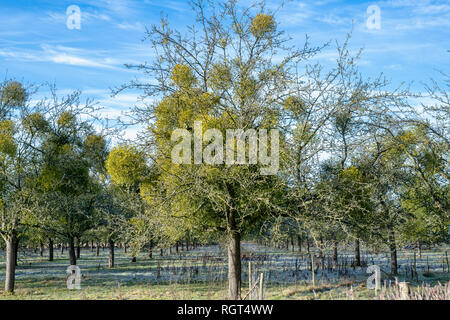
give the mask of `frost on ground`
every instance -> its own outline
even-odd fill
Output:
[[[139,254],[135,263],[131,263],[131,256],[116,248],[115,269],[108,268],[108,249],[100,249],[99,257],[88,248],[82,249],[81,256],[77,263],[81,270],[82,276],[82,283],[93,286],[105,283],[139,282],[156,283],[170,283],[219,282],[227,280],[227,269],[226,250],[218,245],[202,246],[193,250],[161,256],[155,251],[152,259],[148,259],[148,253],[143,252]],[[262,246],[254,243],[242,243],[242,266],[243,280],[248,281],[248,264],[250,260],[255,274],[264,272],[267,285],[297,284],[310,284],[312,280],[311,264],[310,255]],[[367,266],[375,264],[381,267],[383,278],[387,279],[390,269],[389,253],[374,254],[363,250],[361,254],[362,267],[355,267],[352,247],[341,247],[339,253],[338,265],[333,265],[330,251],[324,251],[324,260],[319,259],[319,253],[315,251],[315,276],[316,284],[335,283],[346,281],[356,281],[363,282],[368,276],[366,272]],[[42,280],[53,278],[60,278],[63,286],[66,276],[66,270],[69,264],[67,251],[62,256],[58,250],[54,251],[55,261],[51,262],[28,250],[20,250],[19,255],[19,265],[16,272],[16,279],[25,281]],[[441,272],[447,268],[446,263],[443,258],[446,247],[432,250],[424,250],[421,259],[416,257],[416,269],[419,274],[429,274]],[[398,250],[398,263],[400,276],[407,277],[413,267],[414,250]],[[0,280],[3,282],[5,269],[4,252],[0,250]]]

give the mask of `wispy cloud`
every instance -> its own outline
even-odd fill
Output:
[[[381,8],[383,16],[383,23],[389,30],[398,31],[404,31],[421,30],[437,28],[446,28],[450,27],[450,5],[444,1],[420,0],[391,0],[387,1],[376,2]],[[387,11],[389,14],[385,15]]]
[[[62,54],[57,54],[51,57],[50,60],[55,63],[72,65],[77,66],[87,67],[106,68],[116,68],[108,64],[92,60],[71,55],[69,55],[65,53],[60,53]]]
[[[301,24],[305,22],[309,19],[313,17],[317,16],[317,13],[311,4],[304,2],[291,2],[287,5],[280,11],[279,18],[281,25],[289,27],[289,26],[293,26]]]
[[[125,22],[123,23],[119,23],[115,25],[119,28],[119,29],[133,31],[139,31],[144,32],[145,30],[145,26],[141,23],[140,22],[130,23]]]
[[[157,1],[148,0],[144,0],[143,3],[156,7],[163,9],[167,9],[175,11],[180,13],[181,12],[187,12],[189,9],[187,2],[169,1],[163,1],[155,0]]]
[[[89,57],[93,54],[87,50],[83,49],[60,46],[41,45],[41,50],[7,49],[0,50],[0,56],[11,59],[23,61],[44,62],[50,62],[75,66],[94,68],[119,69],[124,69],[120,66],[124,64],[115,59],[107,57],[108,58],[99,58]]]
[[[90,6],[94,6],[99,10],[107,13],[115,17],[121,18],[133,16],[137,15],[139,13],[139,9],[141,5],[140,1],[128,0],[81,0],[81,3],[84,3]]]
[[[343,17],[332,13],[333,14],[327,14],[323,16],[320,16],[316,18],[318,22],[319,21],[324,22],[324,23],[332,25],[340,25],[351,26],[352,22],[352,18],[350,17]]]
[[[433,4],[423,5],[423,4],[413,9],[413,12],[421,14],[436,14],[443,15],[441,14],[446,13],[450,12],[450,5],[446,4]]]

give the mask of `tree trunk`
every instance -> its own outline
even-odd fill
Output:
[[[41,257],[43,257],[44,253],[44,246],[42,242],[40,240],[39,245],[40,258]]]
[[[47,260],[52,261],[53,261],[54,257],[54,244],[52,239],[49,239],[49,259]]]
[[[20,239],[19,239],[16,234],[15,238],[16,237],[14,249],[15,251],[14,257],[15,259],[15,265],[17,268],[18,264],[18,257],[19,243]]]
[[[124,253],[127,253],[127,244],[125,244],[123,245],[124,249]]]
[[[153,249],[154,243],[153,245],[153,240],[150,240],[149,249],[149,258],[152,259],[153,255]]]
[[[360,242],[358,238],[355,242],[355,266],[361,266],[360,253]]]
[[[319,259],[322,261],[324,259],[323,250],[324,245],[323,244],[323,239],[324,238],[320,237],[319,254]]]
[[[17,237],[15,231],[7,238],[6,245],[6,270],[5,287],[5,291],[11,293],[14,291],[15,281],[15,275],[17,256],[17,252],[18,242]]]
[[[94,241],[91,241],[91,252],[95,251],[94,250]]]
[[[70,265],[76,265],[76,258],[74,242],[74,238],[72,237],[70,237],[69,240],[69,255]]]
[[[240,244],[240,233],[236,230],[233,232],[231,232],[228,247],[228,267],[229,297],[230,300],[240,300],[241,286],[241,267]]]
[[[162,258],[163,254],[163,248],[161,248],[160,251],[160,255]]]
[[[176,245],[176,253],[180,252],[179,251],[179,243],[177,240]]]
[[[308,238],[307,240],[307,252],[309,255],[310,251],[310,242]]]
[[[325,259],[323,251],[324,245],[323,239],[321,236],[320,241],[319,256],[322,270],[325,269]]]
[[[389,244],[391,259],[391,273],[392,275],[396,275],[398,274],[397,263],[397,253],[395,241],[395,234],[393,230],[391,228],[389,231]]]
[[[114,241],[110,239],[109,240],[109,268],[114,268]]]
[[[81,252],[80,243],[78,239],[77,244],[76,251],[76,255],[77,259],[80,259],[80,250]]]
[[[291,251],[294,252],[295,251],[294,240],[292,234],[290,238],[291,244]]]
[[[98,242],[96,244],[96,256],[99,256],[99,252],[100,246]]]
[[[298,253],[301,253],[302,251],[302,240],[300,236],[300,235],[297,236],[298,248]]]
[[[64,251],[64,245],[62,242],[60,249],[60,254],[63,255]]]
[[[338,262],[338,254],[337,241],[333,241],[333,261],[336,266]]]
[[[418,256],[420,260],[422,258],[422,254],[421,243],[420,241],[417,241],[417,244]]]

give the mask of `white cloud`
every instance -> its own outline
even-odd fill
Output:
[[[127,0],[85,0],[89,5],[94,6],[102,10],[102,11],[106,11],[110,13],[115,16],[120,17],[131,16],[136,14],[138,10],[136,8],[137,4],[139,4],[139,1]]]
[[[316,15],[316,13],[308,3],[302,2],[289,2],[280,12],[279,16],[280,24],[284,26],[293,26],[298,25],[306,21],[310,18]]]
[[[421,14],[440,14],[440,15],[446,12],[450,12],[450,5],[444,4],[439,4],[437,5],[422,5],[417,7],[413,9],[413,13],[414,12]]]
[[[71,56],[64,53],[60,54],[56,54],[50,58],[52,62],[61,64],[65,64],[77,66],[89,67],[108,68],[113,68],[112,66],[104,63],[98,62],[91,60],[75,56]]]
[[[324,16],[320,16],[315,20],[322,22],[333,25],[342,25],[351,26],[352,24],[352,19],[349,17],[344,17],[334,14],[328,14]]]
[[[416,30],[432,28],[438,27],[439,28],[450,27],[450,15],[446,17],[436,17],[432,19],[428,18],[419,18],[409,19],[397,24],[395,27],[396,30],[406,31],[411,30]]]
[[[119,29],[133,31],[137,31],[144,32],[145,28],[143,24],[139,22],[133,23],[127,23],[126,22],[117,24],[116,25]]]
[[[156,1],[144,0],[144,3],[150,5],[162,8],[167,9],[173,10],[179,12],[185,12],[189,10],[189,8],[186,3],[183,3],[175,1],[162,1],[158,0]]]
[[[126,61],[121,61],[109,57],[105,57],[97,52],[84,49],[75,48],[60,46],[52,46],[44,44],[45,45],[41,45],[41,50],[6,49],[0,50],[0,56],[11,59],[21,61],[46,62],[52,62],[57,64],[61,64],[92,68],[112,69],[124,71],[131,71],[123,67],[123,65]]]

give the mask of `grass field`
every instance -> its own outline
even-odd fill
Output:
[[[108,268],[108,250],[100,249],[100,256],[88,248],[81,250],[81,257],[76,264],[81,268],[82,278],[80,290],[68,290],[66,283],[66,270],[69,265],[67,251],[62,255],[56,249],[53,263],[35,253],[21,250],[19,254],[19,264],[16,274],[16,289],[13,296],[0,291],[0,299],[201,299],[225,299],[227,295],[227,277],[226,258],[224,249],[217,245],[201,247],[194,250],[160,256],[159,251],[154,253],[153,259],[149,259],[147,253],[141,253],[137,258],[137,262],[131,262],[131,257],[120,249],[116,249],[115,269]],[[395,287],[395,278],[388,275],[389,261],[387,254],[376,254],[362,253],[363,267],[353,267],[350,248],[340,248],[339,264],[335,266],[331,265],[329,252],[325,252],[324,263],[317,259],[314,287],[312,283],[309,255],[301,255],[284,250],[261,246],[251,243],[244,243],[242,249],[243,297],[248,289],[248,261],[252,260],[253,268],[257,274],[264,271],[265,285],[265,299],[376,299],[394,297],[396,292],[388,287]],[[428,250],[424,250],[421,259],[417,259],[417,277],[411,278],[411,272],[413,261],[413,250],[403,250],[398,253],[399,271],[398,281],[408,281],[415,290],[447,284],[450,280],[444,253],[449,248],[435,248]],[[383,297],[366,288],[367,265],[378,264],[383,271],[383,281],[386,286]],[[4,252],[0,252],[0,281],[4,281],[5,266]],[[441,298],[450,296],[450,286],[439,286]]]

